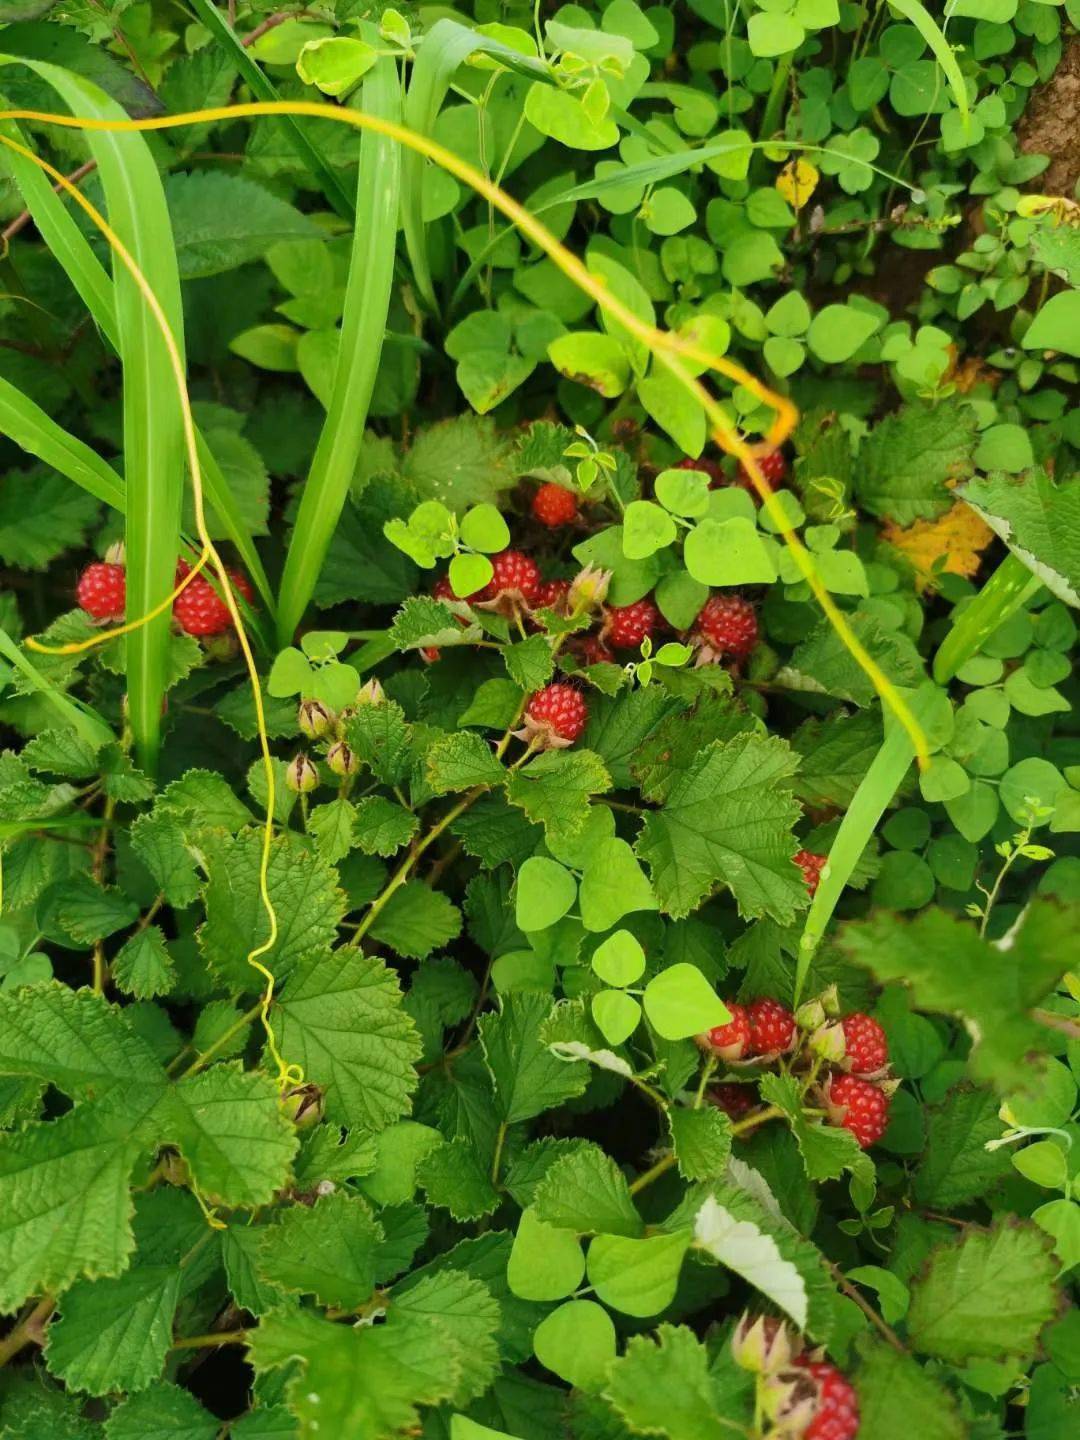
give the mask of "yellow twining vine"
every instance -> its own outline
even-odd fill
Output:
[[[929,761],[924,731],[899,693],[860,641],[821,580],[811,556],[786,517],[758,463],[757,455],[778,446],[791,435],[799,416],[795,406],[735,362],[642,320],[523,206],[477,169],[437,142],[403,124],[357,110],[308,101],[268,102],[256,101],[143,119],[102,119],[26,109],[0,110],[0,119],[87,131],[117,133],[157,131],[211,122],[284,115],[327,120],[384,135],[440,166],[497,208],[607,314],[631,333],[704,409],[715,444],[740,461],[809,588],[841,640],[910,739],[920,767]],[[145,625],[167,609],[202,568],[211,561],[236,631],[252,688],[267,794],[259,875],[260,899],[269,921],[269,936],[246,957],[265,982],[259,1011],[282,1092],[302,1081],[302,1070],[282,1059],[270,1019],[275,977],[260,959],[275,945],[279,927],[268,884],[275,792],[274,773],[258,672],[241,613],[223,561],[208,532],[204,513],[202,479],[183,361],[167,318],[147,278],[108,221],[69,179],[31,150],[0,133],[0,143],[39,166],[79,206],[98,229],[139,289],[164,339],[179,398],[201,550],[198,560],[165,601],[143,616],[81,642],[53,649],[51,653],[78,653]],[[753,446],[742,438],[706,387],[687,370],[686,363],[720,374],[745,388],[776,415],[765,441]],[[26,645],[42,652],[50,648],[28,638]]]

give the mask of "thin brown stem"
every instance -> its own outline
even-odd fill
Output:
[[[11,240],[30,224],[32,217],[29,209],[21,211],[0,233],[0,243],[5,251]],[[69,183],[77,184],[97,168],[97,160],[89,160],[75,169],[66,177]],[[58,184],[52,187],[57,194],[63,194],[63,187]]]
[[[636,1194],[647,1187],[677,1164],[674,1152],[669,1152],[628,1186],[631,1194]]]
[[[315,16],[315,12],[305,9],[289,11],[277,12],[267,17],[241,38],[242,45],[247,48],[253,45],[265,34],[289,20],[301,18],[326,18]]]
[[[830,1261],[826,1263],[842,1291],[859,1307],[890,1346],[902,1354],[907,1353],[906,1348],[894,1331],[854,1285],[849,1282],[837,1265]]]
[[[193,1062],[181,1073],[180,1080],[185,1079],[198,1072],[238,1034],[255,1020],[260,1013],[262,1002],[258,1001],[241,1016],[205,1051],[199,1054]]]
[[[214,1332],[183,1338],[173,1342],[171,1350],[200,1349],[210,1348],[223,1345],[240,1344],[245,1342],[251,1330],[242,1328],[229,1331]]]
[[[44,1344],[45,1334],[45,1325],[57,1304],[53,1296],[45,1295],[37,1303],[0,1342],[0,1368],[5,1365],[28,1345],[33,1344],[40,1346]]]

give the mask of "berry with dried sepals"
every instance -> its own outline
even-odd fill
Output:
[[[565,611],[567,598],[570,590],[570,582],[564,579],[552,579],[541,582],[537,592],[535,604],[536,608],[546,608],[555,610],[561,613]]]
[[[790,1050],[794,1041],[796,1026],[793,1012],[777,1000],[765,997],[752,1001],[747,1007],[747,1017],[750,1031],[749,1052],[756,1056],[782,1054]]]
[[[696,632],[703,649],[709,652],[708,658],[730,657],[735,660],[746,659],[757,645],[759,638],[759,625],[753,605],[741,596],[726,594],[710,596],[696,619]]]
[[[787,1325],[776,1316],[743,1314],[731,1337],[732,1356],[739,1367],[752,1373],[763,1375],[771,1374],[790,1366],[794,1358],[792,1335]]]
[[[860,1012],[855,1012],[843,1018],[841,1022],[844,1040],[843,1068],[858,1076],[869,1076],[883,1071],[889,1063],[888,1042],[884,1031],[880,1024],[870,1016]]]
[[[339,740],[329,747],[326,757],[328,767],[337,775],[343,777],[354,775],[359,770],[359,760],[349,745],[344,741]]]
[[[706,1099],[718,1109],[725,1113],[732,1121],[737,1121],[745,1117],[760,1101],[755,1085],[726,1082],[707,1089]]]
[[[285,775],[285,782],[288,789],[299,794],[309,793],[319,786],[319,776],[316,768],[306,754],[298,753],[288,764]]]
[[[232,626],[232,618],[227,605],[203,573],[198,573],[175,599],[172,615],[183,632],[198,637],[210,637],[222,634]],[[246,576],[234,569],[227,569],[227,575],[234,589],[250,604],[254,598],[254,593]],[[181,559],[177,564],[176,579],[178,584],[190,571],[187,562]]]
[[[80,608],[95,620],[101,623],[124,620],[126,601],[126,575],[123,565],[106,562],[93,562],[82,571],[76,586],[76,601]]]
[[[538,748],[565,748],[578,739],[585,728],[588,713],[585,698],[575,686],[560,682],[553,682],[534,694],[528,703],[525,714],[525,725],[519,736]]]
[[[533,496],[532,505],[533,516],[542,524],[549,528],[560,528],[573,523],[577,516],[577,497],[564,487],[554,483],[545,483],[540,486]]]
[[[517,550],[508,549],[490,557],[493,570],[493,577],[480,591],[470,598],[489,606],[502,604],[511,606],[522,605],[531,607],[535,604],[542,580],[538,565],[532,558]]]
[[[651,598],[645,597],[629,605],[618,607],[609,607],[606,612],[602,635],[609,645],[616,649],[638,650],[643,640],[651,638],[661,623],[660,612]]]
[[[840,1370],[829,1362],[802,1356],[794,1363],[809,1373],[817,1387],[817,1403],[814,1415],[802,1435],[802,1440],[853,1440],[859,1431],[860,1415],[855,1389]]]
[[[859,1076],[845,1074],[832,1077],[824,1088],[824,1095],[831,1123],[847,1128],[855,1137],[861,1148],[866,1149],[878,1142],[886,1131],[889,1119],[890,1100],[882,1088]]]
[[[714,1027],[698,1039],[701,1044],[719,1058],[728,1062],[740,1060],[747,1054],[751,1044],[751,1030],[747,1009],[736,1001],[725,1002],[732,1018],[726,1024]]]
[[[305,735],[313,739],[321,738],[332,732],[336,725],[336,718],[328,708],[317,700],[307,699],[301,701],[298,711],[298,726]]]
[[[828,857],[801,848],[793,858],[793,863],[799,867],[803,875],[808,892],[812,899],[818,888],[823,870],[827,863]]]

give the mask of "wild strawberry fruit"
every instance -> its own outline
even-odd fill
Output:
[[[644,639],[651,637],[661,622],[661,615],[656,605],[648,596],[628,606],[607,608],[603,634],[608,644],[616,649],[638,650]]]
[[[710,489],[716,489],[730,483],[719,462],[703,458],[695,459],[687,456],[677,464],[674,468],[697,471],[705,474],[709,477]]]
[[[744,1117],[753,1109],[758,1102],[756,1087],[748,1084],[724,1083],[708,1089],[706,1096],[710,1103],[736,1121]]]
[[[540,743],[549,748],[560,748],[568,746],[578,739],[585,727],[587,719],[587,707],[584,697],[578,689],[566,683],[553,682],[534,694],[528,704],[525,715],[525,736],[531,741]]]
[[[228,630],[232,623],[230,612],[224,601],[201,571],[187,586],[174,602],[173,615],[181,629],[188,634],[200,637],[216,636]],[[246,576],[233,568],[226,571],[234,589],[250,603],[255,597]],[[178,583],[191,569],[185,560],[179,560],[175,577]]]
[[[582,661],[586,665],[605,663],[613,663],[617,660],[614,652],[608,647],[601,635],[586,635],[579,640],[576,647]]]
[[[816,854],[801,848],[793,858],[793,862],[801,869],[807,889],[811,898],[815,895],[819,885],[822,871],[827,862],[827,856]]]
[[[750,1024],[746,1008],[737,1002],[726,1002],[732,1018],[727,1024],[714,1027],[707,1032],[705,1039],[708,1049],[720,1058],[726,1061],[741,1060],[750,1047],[751,1039]]]
[[[532,502],[532,513],[539,522],[548,528],[559,528],[570,524],[576,519],[578,511],[576,496],[570,491],[555,483],[545,483],[535,492]]]
[[[565,601],[570,589],[570,582],[563,579],[551,579],[541,582],[537,592],[535,604],[537,608],[546,608],[560,610],[565,609]]]
[[[817,1410],[803,1433],[803,1440],[853,1440],[859,1431],[860,1415],[855,1390],[845,1376],[832,1364],[824,1360],[813,1361],[804,1356],[795,1361],[796,1365],[807,1370],[818,1386]]]
[[[105,562],[93,562],[84,569],[78,580],[76,588],[76,601],[80,608],[94,619],[102,622],[122,620],[125,614],[126,596],[126,577],[124,566]]]
[[[858,1076],[872,1075],[883,1070],[888,1064],[889,1056],[886,1035],[880,1024],[867,1014],[856,1012],[845,1017],[841,1022],[844,1039],[844,1068]]]
[[[750,1033],[749,1053],[758,1056],[783,1053],[790,1049],[794,1039],[796,1026],[794,1014],[780,1002],[770,998],[763,998],[751,1002],[747,1008],[747,1017]]]
[[[512,604],[522,603],[530,607],[535,605],[542,581],[539,568],[535,561],[520,551],[509,549],[490,557],[494,572],[492,578],[485,587],[471,598],[489,604],[506,601]]]
[[[785,458],[780,450],[775,450],[756,457],[757,464],[767,482],[773,490],[782,483],[787,473],[787,464]],[[749,472],[740,464],[737,483],[756,495],[757,491]]]
[[[849,1130],[856,1138],[861,1148],[867,1149],[881,1139],[888,1125],[890,1102],[883,1089],[867,1080],[851,1073],[832,1077],[826,1089],[825,1095],[831,1121]]]
[[[759,626],[754,608],[750,602],[739,596],[729,594],[711,596],[697,617],[696,629],[704,645],[717,657],[728,656],[736,660],[746,659],[756,646],[759,638]]]

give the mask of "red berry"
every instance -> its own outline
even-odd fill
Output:
[[[103,562],[94,562],[87,566],[79,577],[76,588],[76,600],[80,608],[93,618],[100,621],[122,620],[125,614],[126,594],[126,579],[124,566]]]
[[[542,582],[537,591],[535,604],[537,608],[560,609],[570,589],[570,582],[563,579],[550,579]]]
[[[526,718],[536,733],[546,731],[560,741],[571,743],[581,735],[587,721],[587,707],[583,694],[572,685],[556,682],[535,693],[530,700],[526,712]]]
[[[491,580],[474,598],[485,601],[493,601],[505,598],[522,601],[531,608],[536,602],[542,581],[539,568],[534,560],[519,551],[508,549],[491,557],[494,574]]]
[[[550,528],[559,528],[572,523],[577,515],[577,498],[572,492],[555,483],[544,483],[534,494],[532,502],[532,513],[540,523]]]
[[[745,659],[754,649],[759,639],[759,629],[756,614],[752,605],[740,596],[728,594],[711,596],[696,619],[697,630],[707,645],[719,655],[728,655],[737,660]]]
[[[758,466],[769,485],[774,489],[784,480],[787,472],[786,460],[780,450],[774,450],[766,454],[756,457]],[[737,483],[757,495],[757,489],[748,471],[740,464]]]
[[[745,1055],[750,1046],[751,1036],[750,1024],[746,1008],[737,1002],[727,1002],[727,1007],[731,1014],[731,1019],[727,1024],[714,1027],[707,1033],[708,1047],[724,1061],[740,1060]]]
[[[615,662],[616,658],[613,651],[609,649],[602,636],[598,635],[586,635],[578,642],[577,646],[582,662],[587,665]]]
[[[755,1087],[748,1084],[724,1083],[708,1089],[706,1099],[734,1120],[742,1119],[758,1102],[758,1096]]]
[[[853,1440],[859,1429],[860,1418],[856,1394],[853,1386],[837,1368],[827,1361],[812,1361],[801,1356],[795,1363],[808,1371],[818,1385],[818,1406],[813,1418],[803,1433],[803,1440]]]
[[[456,598],[451,584],[448,575],[442,575],[436,579],[432,587],[431,593],[433,598],[440,600],[455,600]]]
[[[845,1067],[856,1075],[869,1075],[883,1070],[888,1063],[889,1057],[886,1035],[880,1024],[871,1017],[863,1013],[854,1013],[841,1020],[845,1043]]]
[[[661,622],[661,615],[654,602],[646,597],[632,604],[621,607],[608,607],[604,635],[608,643],[616,649],[638,649],[645,638],[650,638]]]
[[[881,1139],[888,1125],[890,1102],[883,1090],[866,1079],[849,1074],[832,1077],[827,1090],[828,1107],[832,1121],[848,1129],[856,1138],[861,1148],[867,1149]]]
[[[809,895],[813,897],[818,889],[822,871],[829,857],[800,849],[793,858],[793,862],[801,869]]]
[[[175,600],[173,610],[174,618],[184,632],[194,636],[207,637],[215,636],[228,630],[232,623],[229,609],[201,571]],[[247,579],[241,572],[231,569],[226,572],[234,588],[250,603],[254,598],[252,589]],[[191,569],[185,560],[179,560],[175,577],[178,583]]]
[[[760,1056],[768,1054],[785,1052],[791,1048],[795,1033],[795,1019],[793,1013],[785,1006],[774,999],[764,998],[751,1002],[747,1008],[747,1014],[750,1032],[750,1053]]]

